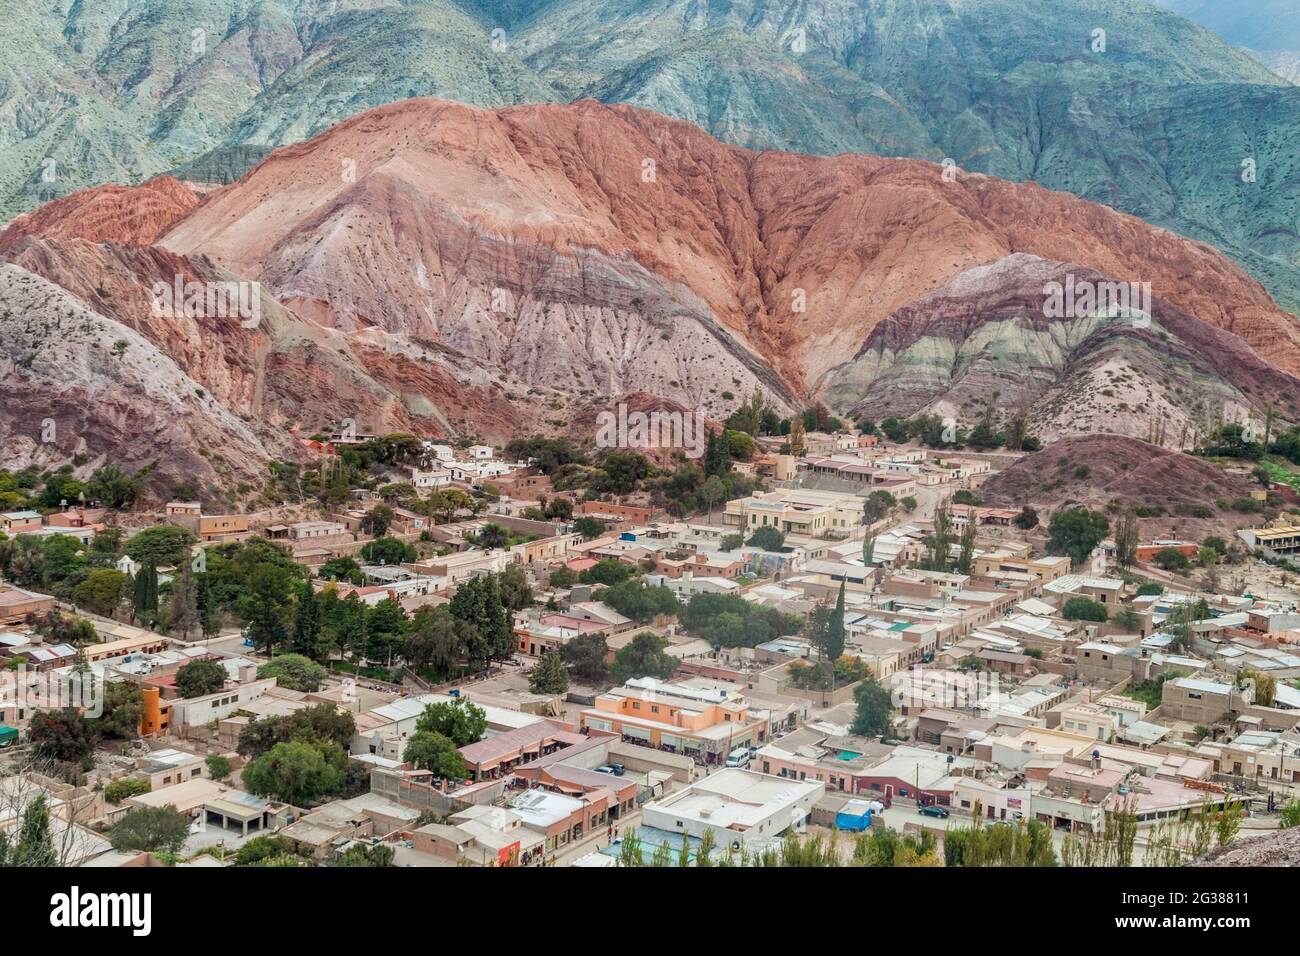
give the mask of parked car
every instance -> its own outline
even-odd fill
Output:
[[[948,809],[939,805],[930,805],[919,808],[918,812],[920,815],[942,819],[947,819],[950,815]]]
[[[726,760],[725,766],[729,768],[741,768],[746,767],[750,764],[751,758],[750,749],[746,747],[742,747],[732,751]]]

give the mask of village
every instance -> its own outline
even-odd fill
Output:
[[[130,513],[83,502],[0,513],[5,579],[0,585],[0,761],[0,827],[17,832],[34,805],[47,811],[62,864],[93,867],[294,865],[535,866],[831,865],[1172,865],[1300,823],[1300,611],[1281,564],[1300,543],[1300,530],[1261,526],[1231,541],[1140,540],[1130,515],[1099,523],[1065,508],[1051,516],[979,504],[981,486],[1007,462],[996,453],[939,450],[870,433],[797,429],[797,436],[756,437],[744,456],[711,448],[695,507],[666,509],[635,482],[613,491],[558,489],[568,471],[539,453],[423,442],[326,503],[212,514],[196,499]],[[339,432],[312,441],[320,485],[351,446],[376,447],[382,437]],[[95,700],[55,699],[80,681],[98,690]],[[1191,562],[1234,565],[1197,581],[1185,568]]]

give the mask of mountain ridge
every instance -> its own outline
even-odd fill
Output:
[[[0,207],[12,214],[80,186],[141,178],[188,165],[228,180],[261,149],[309,136],[370,106],[426,93],[485,107],[596,96],[675,114],[740,145],[830,154],[859,151],[942,160],[1012,180],[1033,180],[1120,208],[1222,248],[1264,281],[1282,305],[1300,309],[1300,187],[1296,187],[1300,91],[1200,26],[1135,0],[1065,0],[1049,5],[1012,0],[957,5],[945,0],[826,0],[821,4],[739,2],[710,8],[675,0],[651,7],[605,0],[519,3],[375,0],[365,11],[302,7],[287,0],[200,0],[182,23],[151,0],[126,0],[115,10],[76,5],[62,18],[51,12],[0,30],[23,55],[22,70],[11,73],[0,107],[20,115],[7,176],[0,176]],[[178,53],[175,37],[204,29],[203,52]],[[1246,159],[1259,171],[1254,184],[1239,179]],[[50,159],[58,170],[49,182],[41,171]],[[1093,31],[1106,30],[1099,53]]]

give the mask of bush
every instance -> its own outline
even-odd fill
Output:
[[[281,856],[293,854],[293,844],[288,840],[282,837],[271,835],[260,835],[249,840],[238,850],[235,856],[235,865],[240,866],[251,866],[260,864],[269,859]]]
[[[1290,800],[1282,809],[1281,816],[1280,827],[1284,829],[1289,829],[1295,827],[1300,826],[1300,800]]]
[[[230,760],[223,755],[215,754],[211,754],[205,760],[205,764],[212,779],[220,781],[229,777],[233,768]]]
[[[152,788],[147,780],[140,778],[125,778],[110,782],[104,787],[103,794],[106,800],[115,805],[120,804],[124,799],[149,792]]]
[[[1070,597],[1062,609],[1062,617],[1068,620],[1079,620],[1099,622],[1105,622],[1108,617],[1105,607],[1097,601],[1081,596]]]

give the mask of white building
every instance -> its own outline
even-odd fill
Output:
[[[430,489],[450,484],[452,479],[451,472],[445,468],[435,467],[428,470],[424,470],[418,467],[412,467],[411,474],[411,484],[417,489]]]
[[[424,442],[423,446],[426,451],[439,461],[448,462],[455,459],[455,450],[449,445]]]
[[[717,847],[724,849],[777,839],[791,829],[802,832],[815,804],[825,793],[825,784],[817,781],[777,777],[737,768],[726,768],[644,807],[643,822],[647,825],[700,838],[711,829]]]

